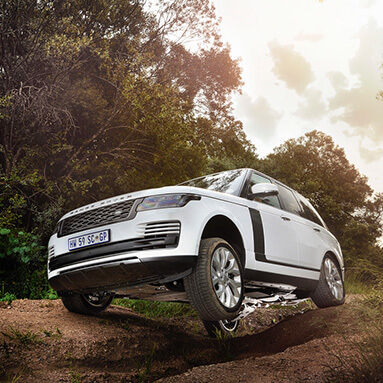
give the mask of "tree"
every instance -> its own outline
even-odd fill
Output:
[[[229,152],[235,147],[246,153],[252,152],[240,126],[231,115],[230,95],[241,86],[240,69],[237,61],[231,59],[229,48],[221,43],[214,8],[207,1],[168,0],[155,3],[155,12],[148,9],[144,0],[96,0],[91,2],[83,0],[38,0],[11,0],[0,4],[0,52],[0,184],[2,191],[0,202],[4,211],[9,211],[8,224],[32,228],[48,210],[58,212],[63,204],[66,209],[101,198],[139,188],[177,182],[200,174],[207,162],[218,150]],[[187,44],[198,40],[204,43],[202,47],[187,48]]]
[[[238,157],[253,156],[254,150],[245,137],[241,125],[232,117],[230,95],[240,89],[241,81],[239,63],[231,58],[229,48],[221,43],[214,8],[208,0],[178,0],[154,1],[151,9],[145,0],[9,0],[0,2],[0,220],[1,241],[0,268],[8,271],[0,276],[7,290],[35,297],[32,281],[44,279],[45,252],[41,252],[40,244],[46,244],[56,222],[62,212],[91,201],[134,190],[174,183],[198,176],[203,172],[210,158],[238,151]],[[32,286],[24,291],[21,287],[28,284]],[[17,241],[23,244],[21,253]]]

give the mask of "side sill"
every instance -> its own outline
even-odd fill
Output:
[[[245,269],[245,274],[244,272],[245,279],[262,282],[291,285],[303,290],[310,291],[314,291],[318,284],[319,280],[310,279],[299,277],[285,275],[260,271],[256,270]]]

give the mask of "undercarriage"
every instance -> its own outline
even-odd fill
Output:
[[[283,306],[294,306],[308,299],[310,293],[300,290],[298,290],[291,286],[287,285],[265,284],[260,283],[256,284],[246,285],[244,297],[241,308],[238,314],[232,321],[237,321],[243,319],[258,309],[267,308],[274,305]],[[140,287],[130,288],[126,290],[121,290],[115,293],[115,297],[165,302],[170,302],[189,303],[185,292],[182,285],[175,284],[167,285],[147,285]]]

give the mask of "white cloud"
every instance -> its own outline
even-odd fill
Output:
[[[383,88],[383,84],[380,80],[382,76],[382,71],[380,67],[382,63],[383,41],[383,29],[378,27],[375,19],[371,18],[365,27],[361,29],[357,36],[359,40],[359,47],[355,55],[349,62],[350,72],[357,77],[358,82],[351,87],[347,87],[347,83],[340,73],[332,73],[328,75],[336,92],[334,97],[331,97],[329,107],[334,113],[332,117],[333,121],[343,121],[349,125],[351,133],[362,137],[366,137],[377,143],[383,143],[383,102],[376,99],[378,91]]]
[[[323,99],[321,91],[316,89],[307,89],[304,93],[305,98],[304,101],[299,103],[297,111],[296,110],[295,115],[306,120],[319,120],[324,116],[327,111],[327,107]]]
[[[223,36],[232,46],[234,57],[242,57],[245,96],[233,98],[235,116],[243,121],[245,132],[257,147],[259,153],[263,156],[287,139],[297,137],[316,128],[332,136],[340,146],[344,148],[350,161],[369,177],[372,187],[383,192],[383,180],[381,170],[383,143],[383,101],[376,100],[376,94],[383,89],[383,67],[383,17],[383,0],[296,0],[293,6],[285,0],[242,0],[238,2],[231,0],[213,0],[223,21]]]
[[[383,156],[383,150],[382,148],[372,149],[372,150],[360,145],[359,149],[360,157],[366,161],[366,163],[371,163],[380,160],[382,160]]]
[[[298,41],[304,41],[317,42],[323,39],[324,37],[325,36],[321,33],[305,33],[301,31],[298,35],[295,36],[295,40]]]
[[[263,141],[270,141],[276,132],[278,122],[284,114],[273,109],[268,101],[265,97],[260,96],[257,100],[253,101],[249,95],[246,93],[238,97],[238,107],[235,109],[239,116],[245,124],[248,133],[252,136]]]
[[[334,71],[332,72],[327,73],[327,76],[330,81],[332,86],[336,91],[346,88],[348,85],[348,80],[346,76],[341,72]]]
[[[302,94],[310,83],[316,80],[310,64],[300,53],[296,52],[293,45],[283,45],[276,41],[270,41],[268,45],[271,57],[274,65],[272,69],[273,72],[277,78],[285,83],[287,87],[295,90],[298,94]]]
[[[376,3],[376,0],[359,0],[359,3],[362,8],[369,8],[373,7]]]

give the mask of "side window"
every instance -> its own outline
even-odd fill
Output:
[[[270,183],[272,182],[268,179],[258,174],[253,172],[251,176],[250,182],[250,186],[252,186],[256,184],[263,183]]]
[[[324,226],[323,220],[320,217],[309,201],[298,193],[296,193],[297,196],[299,200],[300,204],[302,208],[301,216],[308,219],[313,222],[321,226]]]
[[[281,200],[282,200],[285,210],[292,213],[300,215],[301,214],[301,210],[299,205],[292,191],[283,186],[279,184],[278,183],[279,195]]]
[[[250,189],[253,185],[257,184],[262,183],[270,183],[272,182],[268,179],[254,172],[253,172],[251,176],[249,187]],[[280,209],[281,208],[279,200],[277,196],[269,196],[271,197],[264,198],[259,200],[259,202],[275,207]]]

